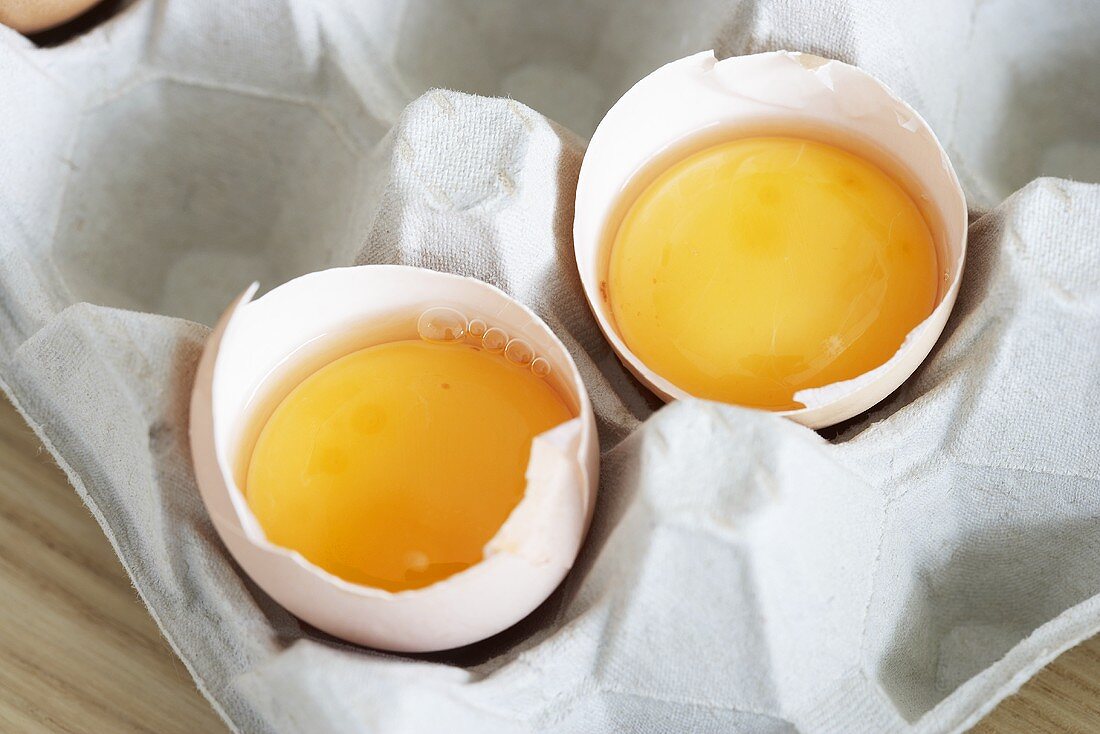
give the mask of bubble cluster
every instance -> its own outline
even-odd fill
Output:
[[[528,367],[535,376],[542,378],[548,377],[553,369],[546,358],[536,354],[532,345],[523,339],[510,337],[501,327],[490,326],[480,318],[466,319],[465,315],[450,307],[436,306],[423,311],[417,321],[417,330],[420,337],[428,342],[444,344],[470,343],[479,345],[490,353],[502,354],[509,361],[516,365]]]

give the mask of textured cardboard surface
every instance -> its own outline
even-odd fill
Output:
[[[0,304],[0,382],[53,452],[115,545],[149,609],[217,709],[241,732],[422,731],[440,727],[486,731],[696,730],[941,732],[963,730],[1060,651],[1100,629],[1098,409],[1100,405],[1100,187],[1042,174],[1096,180],[1097,78],[1088,70],[1099,20],[1095,4],[1069,3],[1055,13],[1029,3],[910,5],[801,2],[638,4],[393,3],[385,5],[139,1],[90,34],[58,48],[39,50],[13,32],[0,33]],[[242,578],[215,537],[196,494],[187,453],[186,404],[205,326],[253,278],[269,285],[333,264],[404,262],[474,276],[498,285],[535,309],[573,352],[596,407],[604,452],[601,497],[588,545],[562,589],[520,626],[474,649],[414,660],[347,647],[303,627]],[[926,365],[885,404],[832,442],[774,416],[689,400],[660,410],[612,358],[581,295],[570,251],[573,188],[586,134],[623,88],[664,61],[712,46],[726,54],[790,47],[840,58],[875,73],[919,110],[946,144],[974,207],[964,285],[947,330]],[[418,97],[430,85],[516,96],[517,102],[436,91]]]

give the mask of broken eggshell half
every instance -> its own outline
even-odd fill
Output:
[[[718,60],[710,50],[666,64],[637,83],[613,106],[596,129],[585,155],[578,180],[574,224],[575,254],[585,294],[603,332],[624,364],[648,387],[666,401],[691,396],[642,363],[618,335],[604,284],[608,237],[632,182],[656,160],[698,139],[721,140],[748,134],[784,134],[803,129],[809,137],[836,138],[873,150],[905,175],[934,232],[942,278],[935,307],[927,318],[911,330],[892,358],[870,371],[849,380],[797,392],[793,398],[806,407],[779,413],[814,429],[835,424],[869,409],[899,387],[925,359],[943,330],[958,293],[966,250],[967,210],[963,192],[948,157],[927,123],[883,84],[854,66],[808,54],[780,51]]]
[[[226,310],[206,342],[192,391],[190,431],[192,455],[200,494],[219,535],[244,572],[277,602],[304,621],[332,635],[359,644],[392,651],[421,652],[448,649],[482,640],[513,625],[531,612],[559,585],[575,560],[591,518],[598,477],[598,447],[593,412],[576,367],[564,346],[533,312],[498,289],[477,280],[412,267],[371,265],[326,270],[299,277],[254,300],[255,283]],[[311,563],[299,553],[269,542],[247,503],[235,471],[242,452],[249,451],[248,434],[263,396],[290,366],[316,360],[322,343],[401,318],[414,320],[425,308],[448,305],[525,341],[549,362],[555,385],[577,416],[533,440],[524,496],[487,546],[481,562],[427,587],[394,593],[345,581]],[[359,348],[345,339],[343,354]]]

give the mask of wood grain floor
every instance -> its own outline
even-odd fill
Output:
[[[227,728],[207,704],[145,610],[101,530],[61,472],[9,404],[0,397],[0,732],[7,734],[178,734],[226,734]],[[982,734],[1082,734],[1100,732],[1100,639],[1099,635],[1058,658],[972,731]]]
[[[131,734],[224,734],[228,730],[202,696],[145,609],[100,528],[59,469],[5,399],[0,396],[0,732],[7,734]]]

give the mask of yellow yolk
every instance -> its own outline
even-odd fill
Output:
[[[617,329],[628,348],[653,371],[694,396],[776,410],[802,408],[794,393],[859,376],[889,360],[910,331],[933,311],[937,295],[937,253],[930,228],[912,198],[895,180],[873,164],[838,147],[799,138],[761,137],[741,139],[708,148],[677,162],[648,184],[627,210],[611,244],[606,293]]]
[[[252,454],[245,482],[246,499],[271,542],[297,551],[317,565],[346,580],[392,591],[424,587],[481,561],[484,547],[522,498],[532,438],[573,417],[558,393],[543,379],[497,355],[466,344],[438,344],[411,340],[386,343],[349,354],[313,373],[284,398],[263,427]]]

